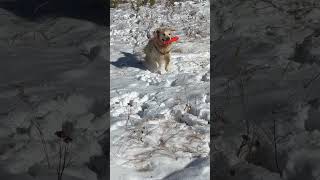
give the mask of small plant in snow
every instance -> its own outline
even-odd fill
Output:
[[[58,180],[62,180],[63,174],[65,169],[71,165],[71,158],[70,153],[71,155],[70,149],[72,148],[70,148],[72,140],[64,131],[59,131],[55,132],[55,134],[58,138],[59,136],[59,153],[58,151],[59,156],[59,160],[57,168],[57,174]]]
[[[129,120],[132,124],[132,119],[131,121],[130,117],[132,114],[131,108],[132,108],[134,104],[133,100],[130,100],[128,104],[127,103],[128,107],[128,111],[126,123],[126,128],[128,125]]]

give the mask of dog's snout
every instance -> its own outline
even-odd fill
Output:
[[[167,36],[166,39],[167,41],[171,39],[171,38]]]

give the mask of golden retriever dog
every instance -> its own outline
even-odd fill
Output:
[[[167,44],[165,42],[170,40],[174,37],[172,33],[175,29],[167,27],[163,27],[165,28],[160,28],[156,29],[153,33],[153,37],[149,39],[148,43],[143,50],[146,56],[145,55],[145,60],[143,63],[146,67],[148,69],[152,72],[157,72],[161,74],[163,74],[166,72],[170,71],[171,67],[170,56],[170,52],[172,48],[172,44],[171,43]]]

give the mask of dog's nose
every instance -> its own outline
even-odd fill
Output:
[[[167,41],[171,39],[170,37],[166,37],[166,39]]]

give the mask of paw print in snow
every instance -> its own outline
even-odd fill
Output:
[[[158,85],[161,81],[159,74],[153,74],[149,73],[151,74],[144,74],[138,75],[136,76],[138,80],[144,81],[147,82],[148,85]]]

